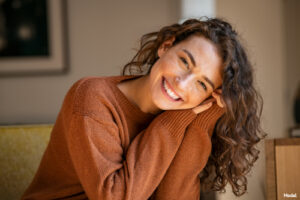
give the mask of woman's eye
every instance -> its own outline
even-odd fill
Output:
[[[180,57],[181,60],[188,69],[189,69],[189,65],[186,59],[182,57]]]
[[[207,87],[206,86],[202,81],[198,81],[200,85],[204,88],[205,91],[207,91]]]

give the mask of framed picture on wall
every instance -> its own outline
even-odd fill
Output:
[[[32,75],[55,74],[62,74],[67,72],[69,67],[68,56],[67,27],[66,0],[4,0],[0,2],[0,76],[15,76]]]

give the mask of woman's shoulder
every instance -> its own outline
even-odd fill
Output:
[[[88,77],[83,77],[74,82],[69,89],[66,95],[66,96],[70,96],[73,97],[69,100],[79,101],[83,102],[81,101],[88,100],[86,99],[96,95],[95,92],[95,91],[100,90],[104,90],[99,94],[103,94],[107,86],[107,82],[105,81],[106,77],[100,77],[90,76],[86,76]]]
[[[109,97],[111,92],[112,93],[111,85],[115,77],[95,76],[87,76],[81,78],[72,84],[72,85],[69,90],[67,95],[70,95],[69,94],[73,97],[72,100],[74,101],[76,109],[81,109],[88,106],[89,107],[94,106],[95,102],[99,103],[103,101],[108,95]]]
[[[137,76],[131,75],[127,75],[129,76],[90,76],[82,77],[72,84],[71,89],[74,88],[76,88],[76,90],[82,90],[86,91],[87,89],[96,90],[100,90],[105,91],[105,89],[108,89],[108,92],[111,91],[111,87],[114,86],[115,86],[120,82],[124,80],[132,78]]]
[[[72,101],[74,111],[82,113],[87,113],[96,112],[100,110],[103,111],[104,107],[112,109],[118,100],[118,92],[117,84],[123,80],[131,78],[133,76],[87,76],[81,78],[72,84],[66,96],[70,96],[68,99]]]

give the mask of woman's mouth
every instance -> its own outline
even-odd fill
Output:
[[[181,101],[182,99],[180,97],[169,84],[163,76],[162,78],[162,82],[161,87],[163,92],[167,98],[171,100],[172,101]]]

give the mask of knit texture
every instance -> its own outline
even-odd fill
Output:
[[[117,84],[126,79],[137,78],[134,76],[115,76],[111,77],[85,77],[74,83],[66,95],[52,131],[50,140],[42,159],[36,175],[23,195],[21,199],[75,199],[108,200],[135,200],[160,199],[199,199],[200,185],[198,175],[205,165],[211,150],[211,145],[209,131],[213,128],[216,121],[222,114],[223,110],[215,106],[202,113],[197,115],[190,109],[165,111],[157,115],[142,112],[136,105],[131,103],[122,92],[118,89]]]

